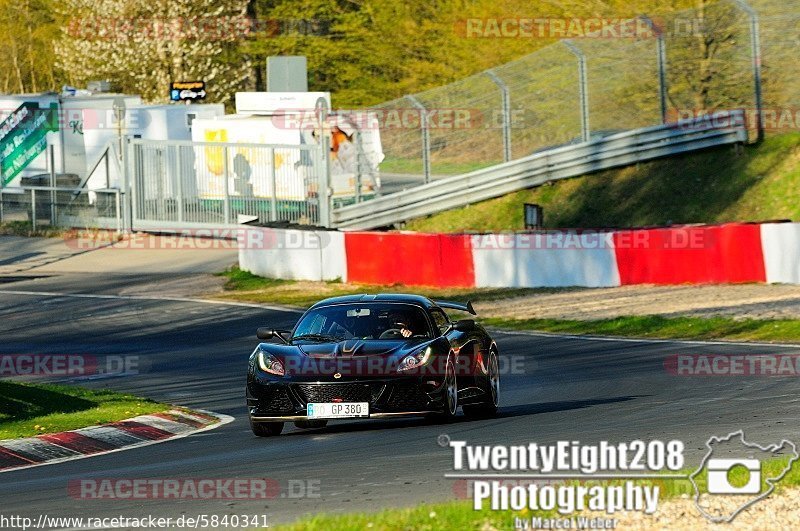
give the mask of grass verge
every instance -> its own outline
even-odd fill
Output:
[[[576,320],[485,318],[480,321],[486,325],[499,328],[569,334],[674,339],[729,340],[791,342],[800,342],[800,320],[764,320],[746,319],[740,320],[722,317],[701,318],[697,317],[666,317],[651,315],[647,316],[626,316],[609,319],[584,321]]]
[[[566,516],[553,511],[531,511],[526,509],[521,511],[493,511],[486,509],[474,511],[471,501],[453,501],[436,504],[423,504],[412,508],[388,509],[373,513],[357,513],[338,515],[321,515],[307,516],[294,523],[277,528],[288,531],[317,530],[344,531],[366,529],[386,531],[420,529],[433,531],[455,529],[482,531],[487,530],[514,530],[514,517],[529,519],[533,517],[550,518]],[[693,497],[694,489],[690,480],[642,480],[633,482],[640,485],[657,485],[659,489],[659,502],[685,496]],[[800,486],[800,466],[796,461],[789,472],[777,485],[775,495],[786,489]],[[788,458],[765,461],[762,465],[762,478],[778,477],[788,463]],[[728,478],[733,484],[746,483],[745,472],[736,471]],[[706,475],[704,471],[696,479],[702,492],[706,487]],[[590,483],[609,486],[624,484],[617,480]],[[606,515],[619,518],[625,515]],[[686,475],[694,470],[683,470]]]
[[[504,196],[410,221],[404,225],[406,229],[424,232],[449,232],[523,230],[523,203],[534,203],[543,206],[545,228],[633,227],[687,223],[716,223],[747,220],[799,219],[800,212],[800,133],[788,133],[769,137],[757,145],[744,147],[740,153],[730,146],[676,157],[672,157],[554,182],[550,185],[515,192]]]
[[[522,288],[449,288],[415,287],[399,285],[367,285],[344,283],[339,281],[319,282],[272,279],[257,276],[235,267],[219,274],[227,279],[224,287],[225,292],[215,298],[248,302],[281,304],[302,307],[307,307],[323,298],[360,293],[413,293],[425,295],[434,298],[445,298],[456,301],[487,301],[547,292],[564,291],[547,288],[536,289]]]
[[[800,320],[783,319],[779,320],[734,319],[726,317],[694,317],[628,316],[598,320],[516,319],[496,317],[481,311],[478,318],[483,324],[499,328],[569,334],[597,335],[644,338],[800,342]],[[415,293],[431,297],[465,302],[469,300],[476,303],[537,294],[559,292],[581,288],[437,288],[394,285],[364,285],[343,283],[338,281],[324,282],[296,281],[263,278],[235,267],[219,274],[227,278],[224,293],[216,298],[246,302],[281,304],[305,308],[323,298],[358,293]]]
[[[9,221],[0,223],[0,236],[42,237],[46,237],[55,238],[62,237],[70,232],[69,230],[56,227],[33,227],[32,223],[25,221]]]
[[[79,387],[45,384],[35,384],[0,381],[0,440],[32,436],[49,433],[54,433],[123,420],[140,415],[168,410],[171,406],[131,395],[104,390],[90,390]]]

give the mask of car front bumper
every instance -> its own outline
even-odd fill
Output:
[[[256,422],[309,420],[306,414],[307,403],[330,402],[368,402],[370,410],[369,418],[387,418],[424,415],[443,411],[442,380],[425,377],[407,376],[383,379],[371,379],[344,381],[289,381],[252,379],[247,385],[247,402],[251,419]]]

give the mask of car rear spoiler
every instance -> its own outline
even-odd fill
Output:
[[[434,301],[436,305],[442,308],[451,309],[467,312],[473,315],[477,315],[477,314],[473,307],[471,302],[467,302],[466,304],[456,302],[444,301]]]

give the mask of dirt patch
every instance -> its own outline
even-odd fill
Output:
[[[741,285],[661,286],[644,285],[613,288],[591,288],[551,293],[541,293],[503,300],[474,304],[480,315],[488,316],[523,319],[527,318],[581,320],[605,319],[626,316],[658,315],[668,317],[686,316],[699,317],[723,316],[738,319],[800,319],[800,286],[789,285],[742,284]]]
[[[701,515],[694,503],[688,496],[659,503],[659,509],[652,515],[646,515],[638,512],[617,516],[617,529],[634,530],[659,530],[666,529],[682,531],[693,531],[699,529],[717,530],[788,529],[796,528],[800,515],[800,489],[788,489],[756,503],[741,513],[730,523],[712,524]],[[591,516],[609,518],[607,514],[596,513]]]

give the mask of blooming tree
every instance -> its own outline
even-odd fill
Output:
[[[71,84],[81,86],[93,79],[110,80],[117,90],[141,95],[146,102],[162,102],[169,99],[169,82],[203,80],[212,101],[225,102],[231,99],[235,91],[241,88],[252,72],[252,64],[238,52],[239,43],[251,32],[252,27],[246,15],[247,0],[64,0],[61,6],[66,22],[62,29],[62,36],[55,44],[56,62]]]

